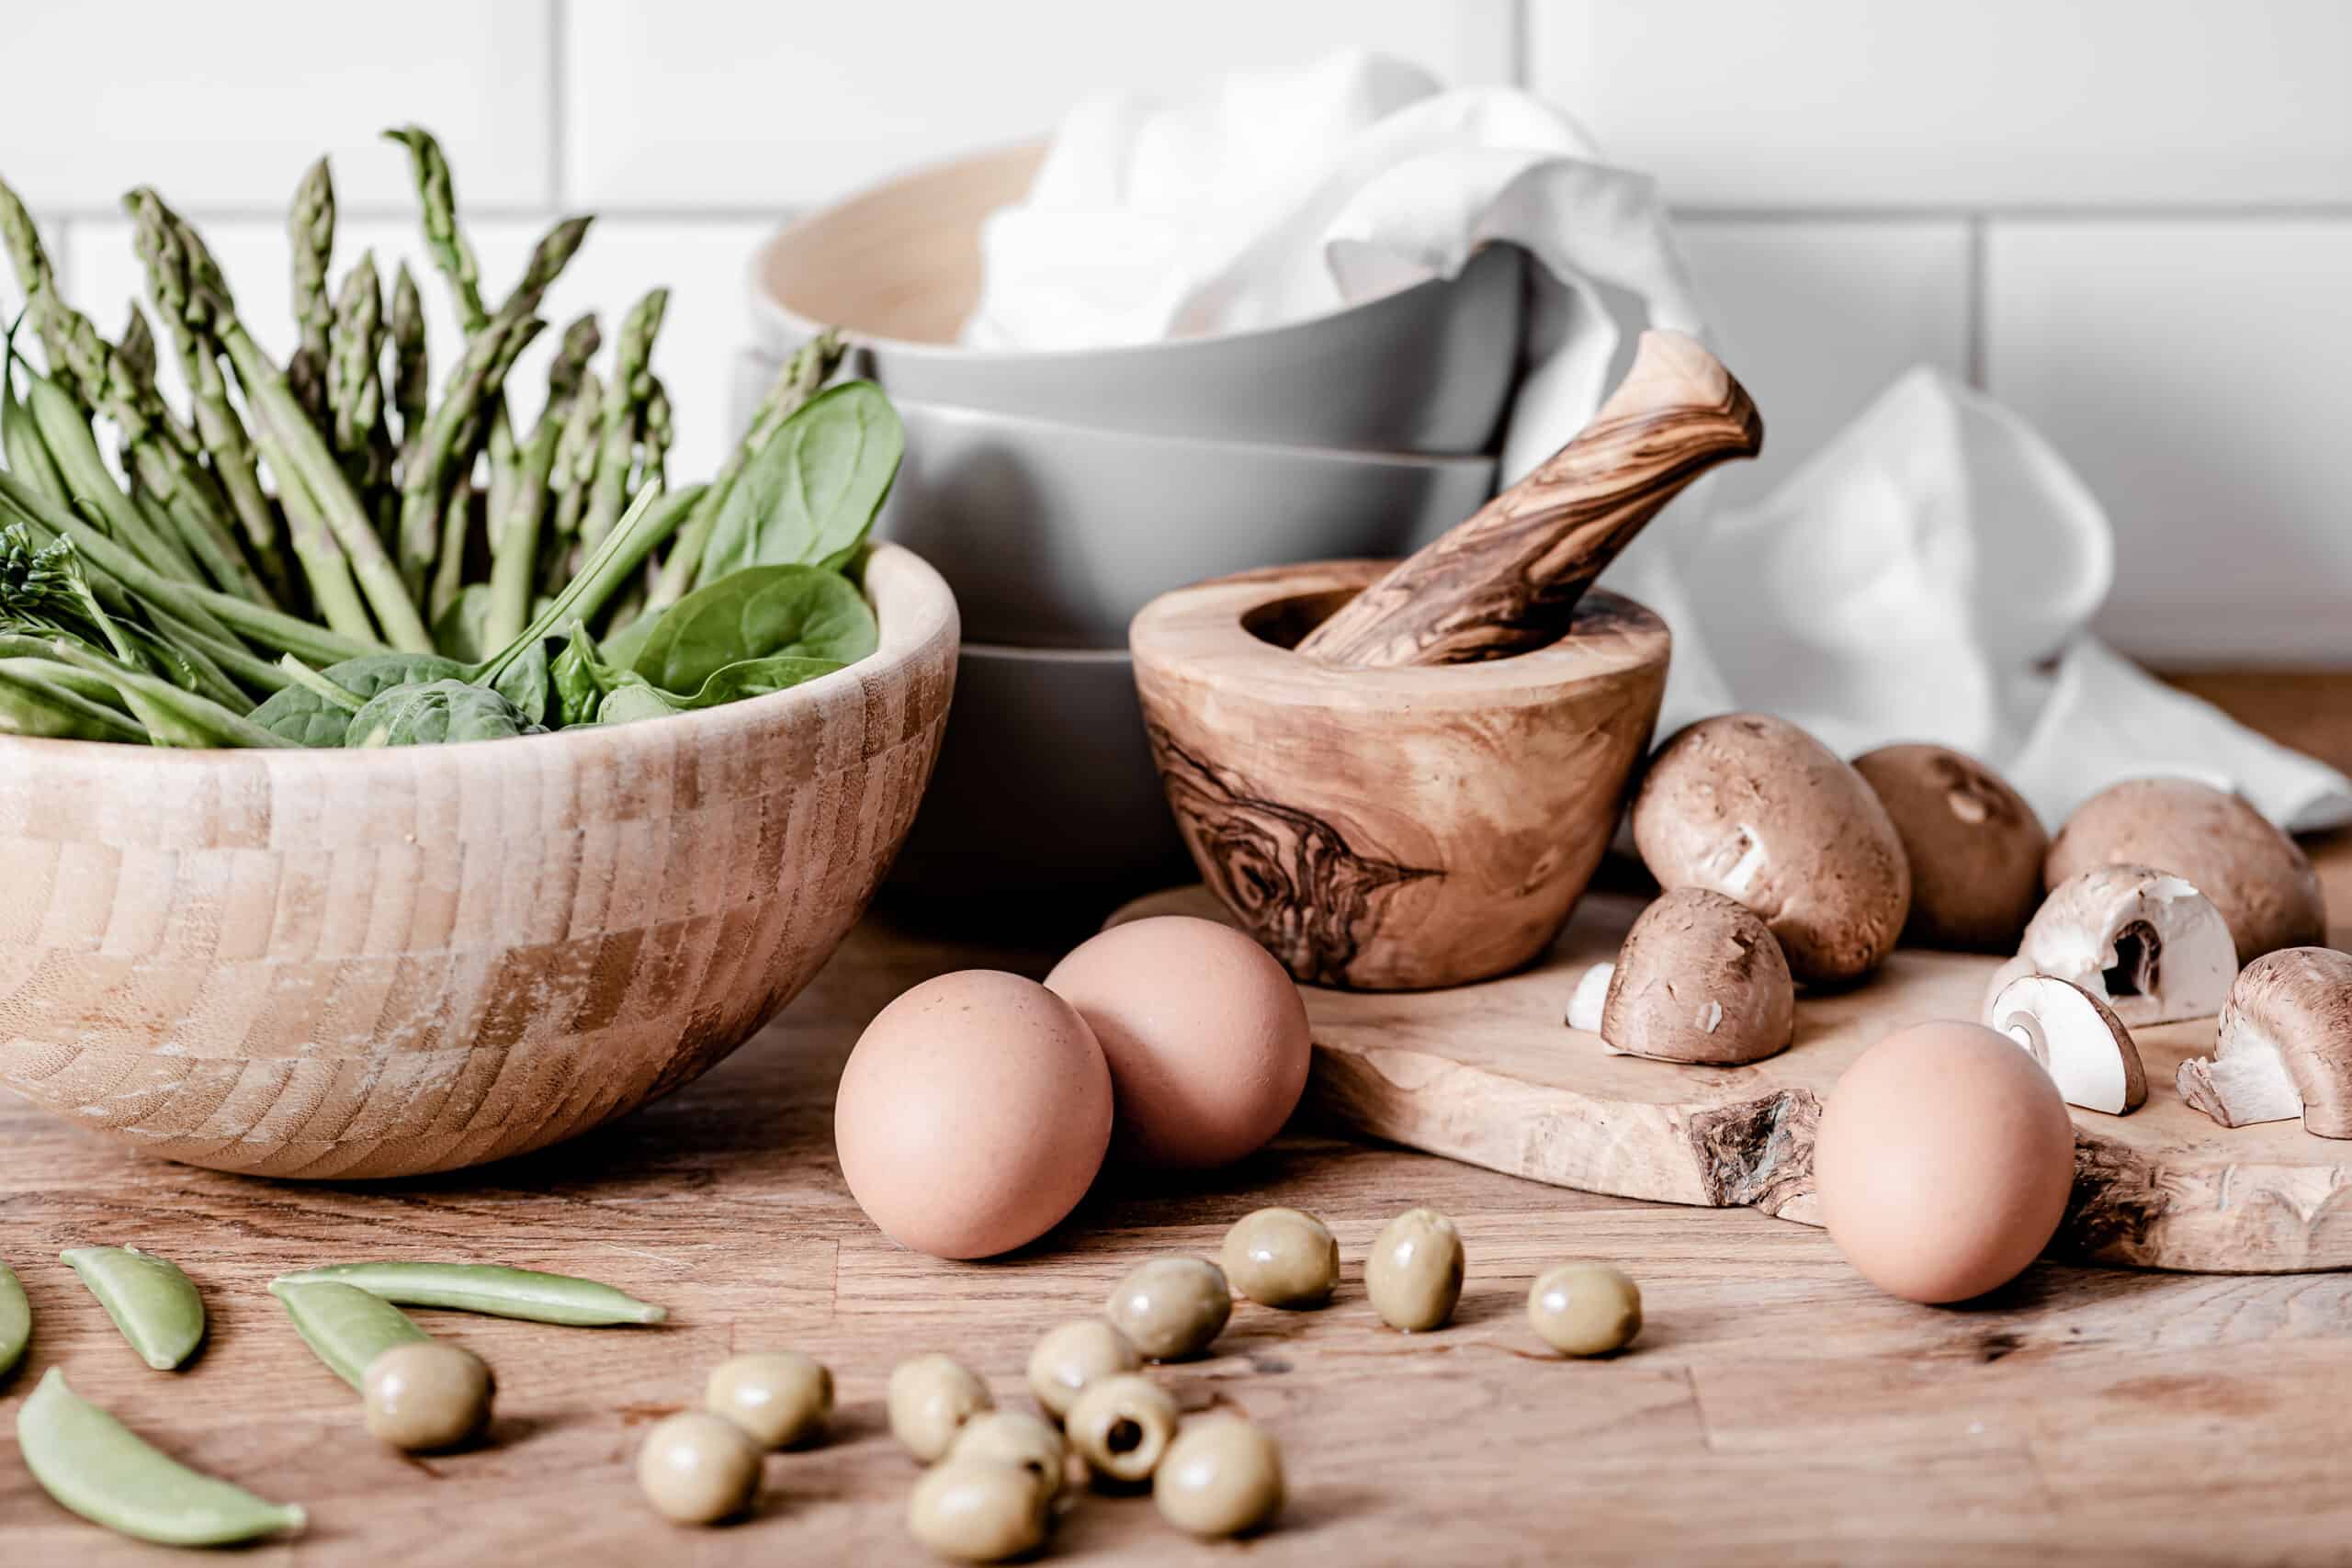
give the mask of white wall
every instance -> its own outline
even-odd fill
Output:
[[[722,438],[723,357],[740,334],[742,260],[779,215],[919,159],[1046,128],[1074,92],[1111,82],[1174,86],[1225,65],[1290,61],[1345,42],[1406,53],[1457,82],[1524,82],[1583,117],[1615,156],[1661,176],[1735,361],[1770,418],[1774,451],[1751,488],[1812,448],[1903,366],[1928,359],[1980,382],[2040,423],[2108,502],[2124,547],[2105,629],[2136,653],[2170,660],[2352,659],[2352,383],[2337,367],[2352,356],[2352,6],[2338,0],[1977,0],[1965,7],[1893,0],[1197,0],[1150,6],[1091,0],[877,0],[839,8],[763,0],[409,0],[401,6],[118,0],[8,9],[0,19],[0,169],[45,220],[76,300],[110,328],[139,277],[115,198],[143,180],[204,223],[263,335],[286,340],[281,204],[311,156],[334,153],[349,248],[415,254],[402,157],[374,132],[407,118],[433,126],[449,148],[487,275],[506,276],[552,213],[590,209],[601,224],[550,310],[618,309],[650,282],[673,286],[673,317],[658,363],[683,408],[680,472],[707,468]]]

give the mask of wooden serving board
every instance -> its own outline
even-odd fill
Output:
[[[1800,998],[1792,1049],[1764,1062],[1733,1068],[1682,1066],[1607,1054],[1597,1036],[1565,1027],[1574,979],[1589,964],[1611,959],[1643,901],[1624,894],[1586,897],[1561,940],[1538,965],[1502,979],[1442,992],[1362,993],[1304,987],[1317,1045],[1308,1098],[1331,1117],[1369,1135],[1540,1181],[1601,1193],[1702,1206],[1747,1205],[1784,1219],[1818,1224],[1812,1182],[1813,1137],[1823,1099],[1849,1061],[1894,1030],[1932,1018],[1975,1019],[1997,959],[1904,949],[1861,987]],[[2136,1032],[2151,1089],[2147,1104],[2123,1118],[2075,1110],[2077,1182],[2055,1249],[2099,1261],[2152,1269],[2222,1272],[2289,1272],[2352,1267],[2352,1141],[2315,1138],[2290,1121],[2229,1131],[2188,1108],[2173,1086],[2181,1060],[2211,1051],[2217,1023],[2211,1019]],[[1170,912],[1224,919],[1215,897],[1198,886],[1154,895],[1121,909],[1113,922]]]

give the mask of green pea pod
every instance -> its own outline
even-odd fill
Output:
[[[187,1360],[205,1337],[206,1316],[200,1294],[187,1276],[170,1261],[135,1248],[94,1247],[70,1250],[61,1255],[98,1301],[126,1339],[152,1369],[170,1371]]]
[[[73,1393],[60,1370],[52,1368],[17,1414],[17,1432],[23,1458],[38,1483],[57,1503],[94,1523],[138,1539],[171,1546],[223,1546],[303,1529],[307,1517],[300,1506],[272,1504],[226,1483],[187,1468],[145,1442],[108,1414]]]
[[[399,1305],[443,1308],[562,1325],[583,1326],[662,1323],[667,1317],[666,1309],[639,1301],[614,1288],[587,1280],[493,1265],[386,1261],[331,1266],[280,1277],[271,1287],[327,1281],[345,1283]]]
[[[299,1281],[280,1280],[269,1288],[282,1302],[298,1334],[326,1367],[356,1389],[361,1388],[367,1369],[379,1354],[396,1345],[426,1341],[431,1337],[394,1304],[352,1285],[330,1280]]]
[[[5,1262],[0,1262],[0,1380],[5,1380],[21,1359],[29,1340],[32,1324],[29,1305],[17,1277]]]

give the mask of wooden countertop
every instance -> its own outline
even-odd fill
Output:
[[[1186,1181],[1104,1186],[1047,1242],[1007,1261],[956,1266],[899,1252],[865,1225],[832,1166],[830,1087],[857,1030],[898,990],[938,971],[983,964],[1043,973],[1055,947],[945,942],[887,915],[869,920],[775,1027],[676,1098],[571,1146],[477,1173],[376,1186],[274,1185],[141,1160],[14,1103],[0,1108],[0,1253],[22,1273],[39,1319],[33,1351],[0,1401],[8,1416],[50,1365],[178,1457],[311,1511],[310,1533],[238,1557],[264,1564],[889,1562],[923,1561],[900,1526],[913,1469],[881,1428],[880,1390],[894,1359],[926,1348],[965,1355],[1014,1404],[1029,1343],[1055,1321],[1092,1312],[1125,1269],[1155,1251],[1213,1252],[1230,1220],[1270,1201],[1317,1211],[1340,1236],[1347,1280],[1329,1310],[1288,1315],[1242,1303],[1213,1357],[1169,1374],[1189,1408],[1225,1403],[1268,1425],[1285,1447],[1293,1498],[1276,1530],[1246,1548],[1194,1546],[1163,1527],[1147,1500],[1082,1496],[1058,1529],[1049,1560],[1393,1563],[1611,1561],[2343,1561],[2352,1539],[2352,1277],[2160,1277],[2043,1263],[1992,1299],[1960,1309],[1910,1307],[1864,1286],[1820,1233],[1741,1211],[1695,1211],[1588,1196],[1298,1129],[1242,1168]],[[433,1314],[432,1326],[490,1358],[503,1391],[492,1445],[455,1458],[400,1459],[363,1434],[355,1399],[299,1345],[264,1285],[278,1270],[369,1255],[492,1259],[598,1277],[673,1307],[666,1328],[584,1332]],[[629,1465],[645,1425],[696,1398],[707,1369],[733,1349],[800,1347],[834,1367],[842,1403],[830,1444],[771,1459],[758,1515],[717,1532],[667,1526],[641,1505]],[[176,1258],[207,1290],[213,1338],[184,1374],[145,1371],[54,1254],[90,1242],[137,1244]],[[1453,1213],[1467,1239],[1471,1277],[1455,1327],[1410,1340],[1378,1326],[1363,1298],[1356,1264],[1381,1222],[1415,1202]],[[1595,1365],[1543,1357],[1521,1310],[1539,1268],[1577,1255],[1616,1258],[1643,1282],[1649,1320],[1635,1352]],[[0,1425],[0,1564],[164,1561],[71,1517],[40,1493],[16,1454],[12,1421]],[[2352,764],[2352,679],[2234,676],[2193,682],[2283,737]],[[2335,906],[2352,908],[2352,839],[2315,845]]]

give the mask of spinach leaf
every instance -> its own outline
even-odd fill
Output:
[[[787,418],[745,466],[716,519],[699,569],[699,581],[709,585],[748,567],[790,564],[837,568],[855,554],[888,492],[904,450],[903,428],[886,396],[871,382],[852,381],[816,395]]]
[[[431,633],[435,650],[445,657],[469,664],[481,661],[490,650],[483,643],[493,600],[488,584],[477,582],[465,586],[434,624]]]
[[[786,565],[748,568],[691,593],[663,613],[636,652],[629,667],[657,686],[672,692],[693,693],[729,665],[786,656],[848,664],[872,654],[879,644],[874,615],[855,587],[836,571],[806,566]]]
[[[496,676],[491,686],[511,703],[534,724],[546,723],[551,700],[551,667],[544,639],[533,644]]]
[[[612,725],[674,716],[684,710],[672,696],[640,681],[615,688],[598,706],[595,721],[598,725]]]
[[[588,630],[575,624],[569,644],[552,663],[551,681],[559,724],[564,727],[596,723],[601,706],[607,695],[626,686],[649,686],[644,678],[625,668],[609,662]]]
[[[669,694],[682,710],[696,710],[732,703],[781,691],[848,667],[842,660],[791,655],[782,655],[729,664],[712,673],[692,694]]]
[[[466,666],[436,655],[384,651],[341,661],[320,671],[330,682],[366,702],[389,690],[409,684],[463,677]],[[300,745],[316,748],[343,747],[353,716],[308,688],[298,684],[275,693],[250,715],[254,723]]]
[[[543,729],[495,691],[454,677],[395,686],[373,697],[358,713],[351,716],[346,745],[359,747],[446,744],[545,733]]]

